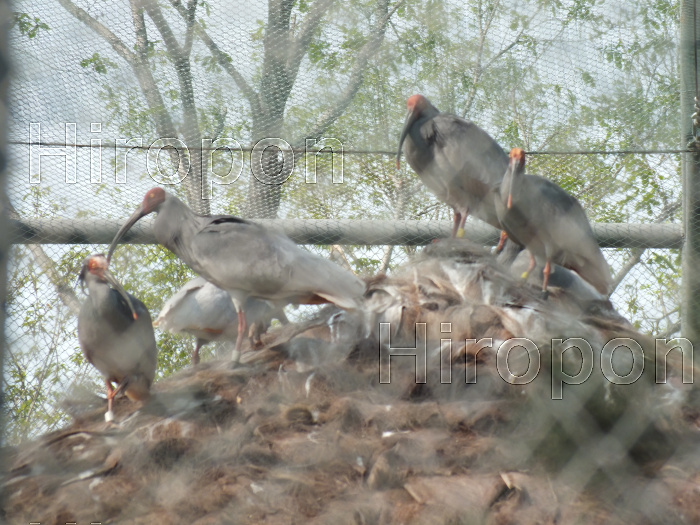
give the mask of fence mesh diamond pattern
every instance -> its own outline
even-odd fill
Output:
[[[475,2],[399,0],[204,2],[154,1],[17,0],[11,36],[16,71],[10,93],[10,203],[16,228],[10,266],[5,381],[8,443],[17,443],[62,425],[67,418],[60,405],[65,392],[87,384],[99,389],[99,376],[83,359],[76,336],[76,314],[83,296],[75,281],[85,256],[105,251],[119,224],[131,214],[149,188],[163,184],[201,214],[226,213],[262,221],[287,231],[297,242],[364,276],[396,270],[432,239],[449,233],[453,211],[426,189],[405,161],[396,168],[396,151],[409,95],[423,93],[442,111],[470,119],[491,134],[506,151],[518,146],[528,153],[528,171],[548,177],[581,201],[615,276],[611,303],[641,331],[667,339],[680,333],[681,178],[679,72],[679,3],[658,1],[516,0]],[[145,227],[139,243],[120,247],[112,266],[125,288],[139,296],[153,313],[194,273],[149,238]],[[166,376],[188,363],[193,339],[155,331],[160,349],[158,377]],[[495,245],[499,233],[470,217],[466,230],[469,239]],[[307,309],[287,309],[290,320],[309,316]]]

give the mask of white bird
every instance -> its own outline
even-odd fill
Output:
[[[229,294],[200,276],[187,282],[183,287],[164,303],[156,320],[153,324],[162,330],[174,333],[186,333],[196,337],[196,346],[192,356],[192,365],[200,362],[199,352],[202,346],[214,341],[236,341],[238,332],[238,317]],[[260,334],[265,333],[273,317],[286,324],[287,320],[281,308],[276,311],[273,305],[266,301],[249,298],[244,306],[251,329],[251,337],[259,339]]]

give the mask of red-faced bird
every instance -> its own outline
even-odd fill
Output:
[[[403,146],[409,164],[429,190],[454,209],[454,223],[452,236],[463,237],[466,218],[470,213],[489,224],[500,229],[500,225],[496,213],[492,189],[498,187],[508,166],[508,156],[491,136],[471,121],[450,114],[442,113],[423,95],[412,95],[407,102],[407,113],[397,152],[397,169],[400,164],[400,157]]]
[[[142,401],[148,399],[151,385],[155,376],[158,352],[150,316],[146,307],[140,300],[126,292],[108,269],[108,262],[104,255],[96,254],[85,259],[79,277],[82,287],[87,286],[88,296],[80,310],[78,318],[78,339],[85,358],[103,375],[107,391],[108,409],[104,417],[108,422],[113,420],[113,398],[123,390],[129,399]]]
[[[496,199],[498,218],[510,238],[527,249],[531,255],[530,267],[522,276],[527,277],[538,259],[544,266],[542,291],[545,296],[553,263],[573,270],[603,295],[609,295],[612,281],[609,267],[598,245],[584,210],[578,201],[557,185],[541,176],[525,174],[525,152],[518,147],[510,151],[510,162]]]
[[[353,274],[328,260],[304,250],[283,234],[237,217],[225,215],[205,216],[198,215],[176,197],[157,187],[147,192],[143,201],[114,237],[108,253],[108,259],[124,234],[142,217],[155,212],[157,216],[153,223],[153,231],[158,242],[174,253],[198,274],[230,294],[238,317],[237,341],[232,361],[238,362],[247,325],[244,306],[249,297],[272,301],[275,305],[333,303],[341,308],[354,309],[360,307],[366,284]]]

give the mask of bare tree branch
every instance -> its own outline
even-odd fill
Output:
[[[316,0],[311,7],[301,26],[299,35],[293,40],[293,44],[290,48],[286,66],[289,78],[292,84],[295,82],[301,62],[316,31],[323,17],[336,0]]]
[[[111,31],[105,26],[90,15],[85,11],[74,4],[69,0],[58,0],[61,5],[71,14],[107,41],[119,55],[127,61],[133,68],[136,57],[122,41]]]
[[[643,248],[634,248],[630,250],[630,255],[624,263],[622,267],[614,277],[613,279],[611,295],[616,289],[634,267],[640,262],[642,257],[646,250]],[[672,216],[676,211],[680,209],[682,202],[681,198],[680,198],[664,207],[664,208],[654,220],[653,223],[662,223]]]
[[[55,288],[60,299],[66,307],[68,307],[73,314],[77,316],[80,310],[81,304],[76,295],[70,283],[66,282],[65,278],[56,271],[56,267],[54,261],[46,254],[41,245],[37,244],[29,244],[27,246],[40,268]]]
[[[190,57],[178,43],[156,0],[142,0],[144,8],[162,36],[175,70],[179,83],[184,123],[183,130],[184,141],[191,154],[189,160],[183,151],[178,153],[179,164],[189,176],[184,179],[189,204],[198,213],[207,215],[210,211],[209,200],[203,199],[201,189],[205,187],[206,181],[206,175],[202,161],[201,148],[202,141],[194,92],[194,84],[190,64]],[[196,7],[196,0],[192,3]]]
[[[55,263],[45,252],[40,244],[28,244],[27,246],[40,268],[48,278],[52,285],[56,288],[57,294],[62,303],[77,317],[80,310],[81,304],[70,282],[63,276],[57,272]],[[17,220],[21,219],[21,215],[18,213],[9,199],[5,198],[2,203],[7,210],[9,217]]]
[[[186,31],[185,40],[182,51],[184,56],[190,57],[193,41],[195,22],[196,9],[197,5],[197,0],[191,0],[187,8],[186,25]]]
[[[196,34],[208,48],[217,62],[228,75],[233,79],[237,86],[248,101],[253,112],[256,113],[260,111],[260,103],[258,94],[255,91],[233,65],[230,57],[227,53],[223,52],[208,34],[199,22],[195,22],[194,29]],[[171,4],[177,9],[181,16],[187,18],[187,8],[183,6],[180,0],[170,0]]]
[[[349,76],[349,80],[345,88],[341,93],[336,103],[320,115],[311,131],[304,137],[294,143],[303,145],[305,138],[319,138],[329,126],[333,124],[348,107],[362,84],[369,60],[378,52],[384,37],[387,25],[392,16],[406,0],[400,0],[383,16],[379,19],[376,26],[368,40],[359,52]],[[384,7],[386,12],[386,2],[379,1]],[[378,11],[382,9],[379,5]]]
[[[132,2],[132,14],[136,31],[138,54],[134,53],[113,33],[106,27],[82,9],[78,7],[69,0],[59,0],[60,4],[71,14],[107,41],[119,55],[132,67],[148,105],[153,113],[157,132],[160,136],[171,137],[176,136],[176,131],[171,118],[166,109],[156,83],[146,59],[147,51],[147,41],[145,35],[145,26],[142,27],[143,19],[139,20],[138,10]]]
[[[657,337],[665,339],[668,339],[673,335],[680,332],[681,328],[681,321],[677,321],[679,322],[674,323],[668,327],[666,331],[661,334],[660,333]]]

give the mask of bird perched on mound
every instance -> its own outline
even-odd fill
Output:
[[[109,270],[107,260],[103,254],[95,254],[84,260],[79,277],[82,286],[87,285],[88,295],[80,310],[78,320],[78,338],[84,356],[104,377],[107,390],[108,409],[105,418],[108,422],[113,420],[113,398],[122,391],[132,400],[147,400],[150,394],[150,387],[155,376],[158,352],[149,313],[145,305],[139,300],[125,291]],[[112,383],[116,383],[117,387],[113,388]]]
[[[466,219],[469,213],[495,227],[500,229],[491,190],[499,184],[508,165],[508,156],[493,138],[471,121],[440,112],[428,99],[421,95],[412,95],[407,102],[408,112],[400,138],[397,155],[397,168],[399,167],[401,151],[405,140],[405,152],[408,163],[431,192],[454,209],[454,224],[452,236],[462,237]]]
[[[511,239],[528,249],[531,255],[530,267],[522,276],[527,277],[539,258],[544,264],[542,291],[546,296],[549,277],[553,263],[575,271],[603,295],[609,295],[612,281],[609,267],[598,245],[585,213],[579,202],[556,184],[540,176],[525,174],[525,152],[519,148],[514,148],[510,154],[510,163],[500,187],[496,204],[496,209],[501,225]]]
[[[180,290],[164,303],[156,320],[153,324],[163,330],[175,333],[184,332],[196,336],[196,346],[192,356],[192,364],[199,364],[199,352],[202,346],[214,341],[236,341],[238,318],[229,294],[200,276],[187,282]],[[244,306],[248,322],[251,326],[252,337],[259,341],[260,335],[266,331],[273,318],[277,318],[284,323],[288,322],[282,309],[276,309],[268,302],[249,297]]]
[[[230,294],[238,317],[238,329],[233,361],[238,363],[242,341],[247,326],[244,308],[246,300],[250,297],[267,300],[280,305],[291,303],[302,304],[314,304],[333,303],[346,310],[359,307],[366,285],[353,274],[331,262],[298,247],[285,235],[233,216],[219,215],[209,217],[197,215],[178,198],[157,187],[147,192],[142,203],[117,233],[108,252],[109,259],[120,239],[139,219],[153,212],[158,213],[152,227],[157,241],[174,253],[197,273]]]

